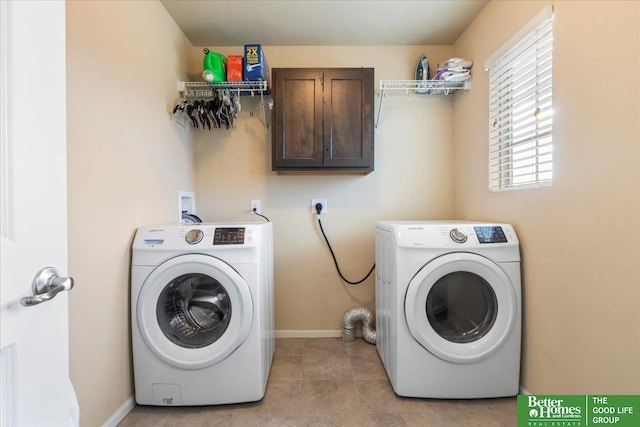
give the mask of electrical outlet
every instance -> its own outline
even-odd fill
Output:
[[[311,213],[316,214],[317,212],[316,208],[316,204],[318,203],[322,204],[322,209],[320,213],[325,215],[328,211],[327,204],[327,199],[312,199],[311,202]]]
[[[250,214],[253,215],[257,214],[261,214],[261,211],[260,200],[254,199],[252,199],[250,203]]]

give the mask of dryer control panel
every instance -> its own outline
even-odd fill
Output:
[[[497,225],[484,225],[482,226],[474,226],[473,231],[478,240],[478,244],[506,243],[509,242],[502,227]],[[457,227],[451,229],[449,233],[451,240],[457,243],[466,243],[469,234],[462,229]]]
[[[377,223],[377,228],[386,229],[392,232],[395,237],[397,246],[408,248],[449,248],[457,250],[471,250],[475,248],[490,248],[494,249],[506,247],[518,247],[519,243],[513,227],[509,224],[501,223],[488,223],[460,221],[456,222],[442,221],[419,221],[415,222],[401,221],[382,221]]]
[[[474,226],[473,228],[480,244],[495,243],[507,243],[508,241],[505,235],[503,228],[500,226]]]

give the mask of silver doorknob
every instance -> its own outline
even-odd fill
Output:
[[[49,300],[53,298],[59,293],[63,291],[68,291],[72,289],[74,284],[73,278],[69,277],[60,277],[57,270],[53,267],[45,267],[38,272],[33,280],[32,284],[33,296],[25,297],[21,299],[21,304],[24,306],[33,306]]]

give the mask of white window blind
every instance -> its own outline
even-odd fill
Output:
[[[486,62],[485,68],[489,71],[489,187],[491,191],[500,191],[551,185],[553,169],[552,158],[552,131],[553,121],[552,98],[552,19],[551,8],[547,8]]]

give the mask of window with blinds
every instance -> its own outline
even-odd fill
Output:
[[[536,17],[488,60],[485,67],[489,73],[489,187],[491,191],[501,191],[546,186],[551,185],[553,172],[552,154],[553,146],[552,130],[553,124],[552,95],[552,9],[548,7]]]

